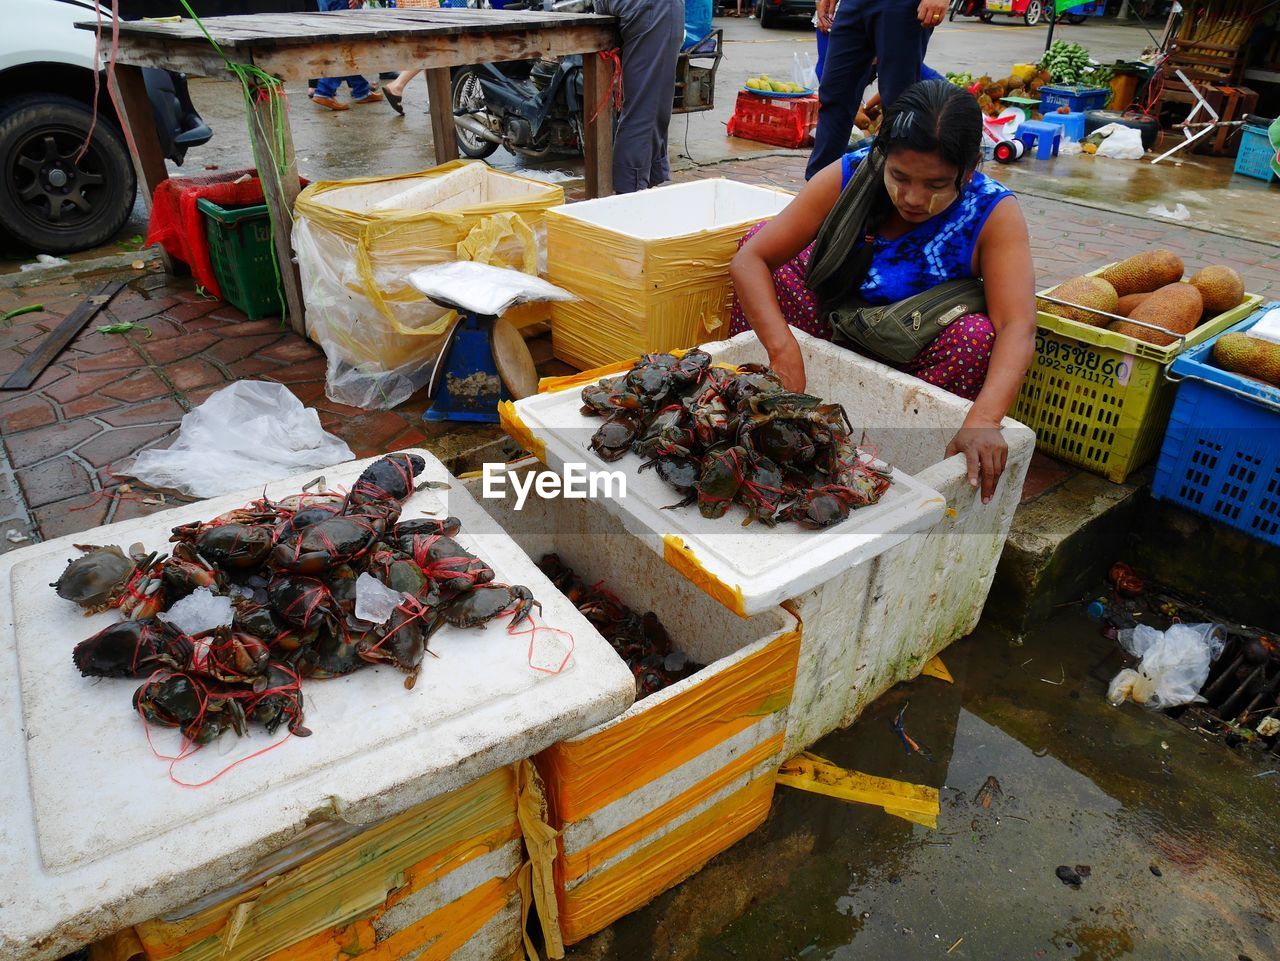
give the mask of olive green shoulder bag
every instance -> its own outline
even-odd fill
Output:
[[[982,280],[975,277],[942,283],[920,294],[888,305],[870,305],[856,294],[870,266],[874,240],[869,221],[884,169],[883,156],[874,148],[859,165],[818,232],[806,274],[806,284],[817,297],[837,342],[844,341],[888,363],[901,364],[912,360],[950,324],[964,315],[987,310]],[[862,238],[851,245],[850,238]]]

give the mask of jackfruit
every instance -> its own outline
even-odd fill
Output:
[[[1139,254],[1113,265],[1098,275],[1112,284],[1119,296],[1137,293],[1152,292],[1181,280],[1184,272],[1184,262],[1175,254],[1163,248]]]
[[[1131,294],[1119,297],[1117,307],[1115,313],[1126,317],[1130,316],[1133,310],[1152,295],[1149,293],[1140,293],[1136,294]]]
[[[1215,364],[1225,370],[1254,378],[1273,386],[1280,386],[1280,344],[1251,337],[1243,333],[1234,332],[1222,335],[1214,344],[1212,355]]]
[[[1197,289],[1189,284],[1175,282],[1159,289],[1129,314],[1131,319],[1159,326],[1172,333],[1167,334],[1122,321],[1114,321],[1108,328],[1114,332],[1159,346],[1168,346],[1176,342],[1178,334],[1187,334],[1196,327],[1203,312],[1203,299]]]
[[[1213,265],[1203,269],[1190,278],[1189,282],[1199,290],[1204,300],[1204,314],[1206,319],[1217,316],[1233,309],[1241,304],[1245,298],[1245,287],[1240,275],[1231,267],[1223,265]]]
[[[1050,291],[1047,295],[1076,306],[1068,307],[1042,299],[1037,300],[1037,309],[1067,319],[1097,327],[1105,326],[1110,319],[1095,312],[1100,310],[1109,313],[1115,313],[1118,298],[1114,289],[1109,283],[1096,277],[1080,276],[1069,280]]]

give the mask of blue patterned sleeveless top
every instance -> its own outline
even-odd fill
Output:
[[[956,200],[944,212],[918,225],[896,240],[875,237],[871,267],[860,289],[860,296],[870,304],[888,304],[922,293],[943,282],[973,277],[973,259],[976,242],[992,210],[1011,191],[980,172],[976,172]],[[842,163],[842,188],[847,185],[858,164],[868,153],[870,145],[863,145],[844,155]]]

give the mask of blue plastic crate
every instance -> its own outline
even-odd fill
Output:
[[[1234,172],[1268,182],[1278,179],[1271,165],[1272,160],[1276,157],[1276,150],[1271,146],[1267,129],[1260,127],[1246,125],[1242,127],[1241,141],[1234,168]]]
[[[1170,367],[1168,379],[1178,381],[1177,396],[1161,450],[1152,492],[1155,497],[1198,513],[1280,547],[1280,389],[1219,369],[1211,364],[1211,351],[1221,334],[1179,356]],[[1269,310],[1280,306],[1275,302],[1223,332],[1247,331]]]
[[[1065,85],[1045,85],[1038,90],[1044,106],[1041,112],[1047,114],[1062,106],[1067,106],[1073,112],[1084,112],[1097,109],[1104,109],[1114,95],[1110,87],[1077,86]]]
[[[1076,112],[1061,114],[1051,111],[1043,113],[1043,122],[1058,125],[1063,128],[1063,139],[1077,142],[1081,142],[1085,139],[1086,119],[1084,113]]]

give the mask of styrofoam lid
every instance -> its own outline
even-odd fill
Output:
[[[431,639],[431,652],[412,691],[394,669],[369,666],[347,677],[303,682],[305,722],[312,732],[245,762],[203,788],[179,787],[148,745],[147,728],[129,706],[138,680],[83,678],[69,657],[74,645],[119,617],[115,612],[85,617],[77,606],[57,597],[49,585],[78,553],[72,541],[166,550],[171,527],[210,517],[262,495],[261,487],[23,549],[0,558],[0,747],[3,753],[0,888],[0,957],[56,956],[83,942],[168,911],[229,880],[313,820],[329,818],[365,823],[397,813],[620,714],[634,699],[634,678],[604,640],[455,480],[453,489],[421,491],[408,499],[404,517],[456,515],[464,526],[457,540],[492,565],[499,581],[527,585],[544,606],[539,622],[571,633],[573,658],[559,675],[531,669],[528,636],[511,636],[502,617],[479,629],[444,628]],[[198,783],[280,739],[257,728],[246,738],[225,735],[176,768],[181,780]],[[324,470],[331,487],[349,487],[369,460]],[[314,473],[269,485],[269,497],[298,492]],[[178,740],[171,731],[149,730],[157,752],[173,755]],[[450,482],[444,466],[420,451],[428,463],[423,479]],[[559,641],[544,633],[536,643],[558,648],[536,653],[536,660],[563,653]]]
[[[851,567],[870,560],[904,540],[910,534],[932,526],[942,515],[946,504],[942,495],[899,470],[893,470],[892,486],[877,504],[854,510],[846,521],[822,530],[807,530],[791,522],[770,528],[758,523],[743,527],[746,510],[736,503],[724,517],[709,520],[693,505],[672,510],[664,509],[682,498],[652,470],[638,472],[643,459],[631,453],[609,464],[587,447],[602,420],[581,414],[580,390],[572,389],[517,401],[516,412],[530,432],[544,444],[548,465],[560,469],[566,464],[586,464],[589,470],[624,472],[626,493],[605,502],[627,528],[659,553],[667,554],[678,539],[698,566],[728,590],[712,593],[744,615],[756,614],[823,583]]]
[[[722,179],[707,179],[596,199],[550,208],[549,213],[590,223],[623,235],[645,240],[675,238],[733,225],[749,226],[776,215],[795,197],[783,190]]]

